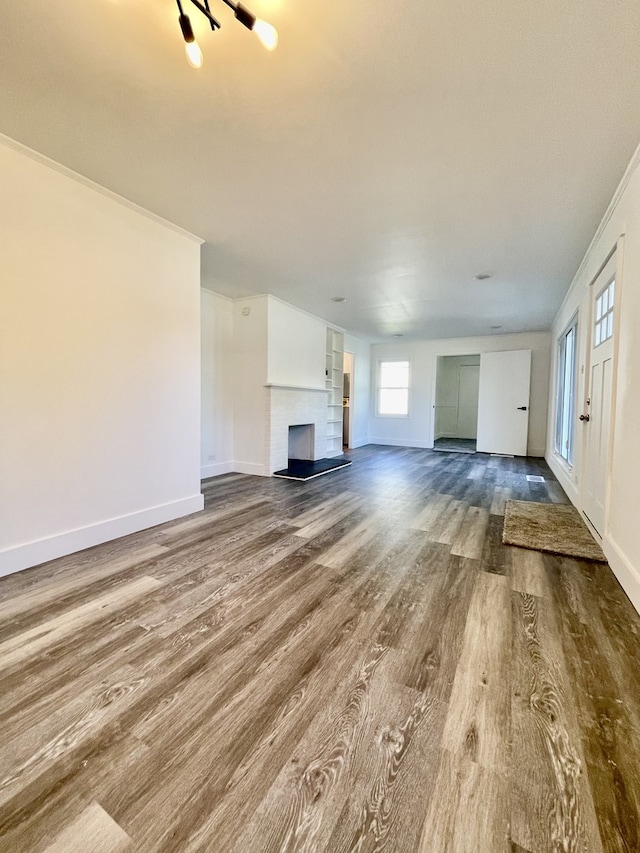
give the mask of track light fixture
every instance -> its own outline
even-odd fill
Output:
[[[236,19],[248,29],[255,32],[260,41],[269,50],[273,50],[278,44],[278,35],[276,29],[270,24],[256,17],[240,3],[235,3],[230,0],[221,0],[234,11]],[[184,12],[181,0],[176,0],[179,11],[179,22],[185,45],[186,54],[190,65],[195,68],[201,68],[203,61],[202,53],[195,38],[190,19]],[[209,5],[209,0],[204,0],[204,5],[198,0],[189,0],[207,19],[213,32],[222,26],[212,15]]]

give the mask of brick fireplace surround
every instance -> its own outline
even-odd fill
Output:
[[[327,441],[327,389],[274,385],[268,385],[267,390],[267,423],[265,456],[266,460],[265,472],[271,475],[274,471],[286,468],[288,463],[288,440],[289,426],[308,424],[314,424],[314,435],[313,460],[325,458]]]

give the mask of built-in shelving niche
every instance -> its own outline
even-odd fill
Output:
[[[328,392],[327,411],[327,450],[325,455],[329,458],[342,454],[343,420],[343,373],[344,351],[344,338],[343,333],[327,327],[326,344],[325,383]]]

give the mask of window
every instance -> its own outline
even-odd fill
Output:
[[[558,342],[558,376],[556,422],[555,450],[571,465],[573,460],[574,409],[576,374],[577,315],[562,335]]]
[[[594,324],[594,347],[598,346],[613,336],[613,332],[615,284],[615,278],[601,291],[596,300],[596,314]]]
[[[377,415],[382,416],[408,416],[409,378],[409,361],[379,361],[377,404]]]

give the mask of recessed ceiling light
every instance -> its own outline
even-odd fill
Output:
[[[491,275],[487,273],[479,273],[474,276],[474,279],[478,281],[483,281],[491,278]]]
[[[331,297],[331,301],[337,303],[342,303],[347,301],[347,298],[343,296],[333,296],[335,297]]]
[[[393,334],[394,339],[395,338],[399,338],[403,337],[403,334],[401,333],[397,333]]]

